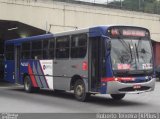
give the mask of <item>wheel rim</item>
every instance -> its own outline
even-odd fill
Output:
[[[25,84],[25,89],[28,90],[29,90],[30,87],[30,83],[28,79],[26,79]]]
[[[78,85],[76,88],[76,95],[80,97],[83,95],[84,91],[84,87],[82,85]]]

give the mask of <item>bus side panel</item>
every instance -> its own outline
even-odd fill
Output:
[[[76,75],[83,77],[87,77],[85,79],[86,89],[88,89],[88,70],[84,70],[83,68],[83,64],[84,62],[88,63],[88,57],[83,58],[85,59],[80,59],[64,60],[60,60],[54,61],[54,70],[53,68],[55,78],[54,79],[54,87],[55,89],[64,90],[70,90],[71,82],[72,77]]]
[[[66,60],[58,60],[54,61],[54,68],[53,68],[55,79],[54,77],[54,82],[53,84],[55,89],[62,90],[70,90],[71,75],[73,72],[72,73],[70,65],[72,61],[73,60],[68,60],[68,59]]]
[[[37,73],[36,66],[37,68],[37,61],[33,60],[23,60],[21,63],[20,70],[21,68],[21,74],[23,74],[20,80],[22,81],[20,82],[23,82],[23,78],[25,75],[29,75],[32,82],[33,87],[38,87],[42,88],[41,81],[40,83],[39,77]]]
[[[21,60],[20,67],[20,73],[21,75],[20,76],[19,83],[22,84],[24,83],[23,78],[24,78],[24,74],[29,74],[28,70],[28,66],[29,62],[28,60]]]
[[[29,75],[32,82],[32,83],[34,82],[33,86],[36,87],[38,87],[44,89],[49,89],[53,90],[53,65],[52,67],[53,63],[53,60],[23,60],[21,63],[21,74],[28,74]],[[23,82],[23,75],[22,75],[20,81],[22,84]]]
[[[40,76],[41,77],[39,77],[43,86],[43,88],[47,88],[53,90],[54,86],[53,88],[53,60],[39,60],[41,61],[37,62],[37,71]],[[41,76],[42,75],[44,76]]]
[[[54,89],[63,90],[68,90],[69,92],[71,85],[71,81],[73,76],[77,75],[84,78],[83,79],[83,80],[85,84],[86,91],[88,92],[88,70],[85,70],[85,71],[81,68],[83,68],[82,64],[83,66],[83,61],[87,62],[87,60],[83,59],[78,59],[76,60],[70,60],[66,61],[64,60],[60,60],[56,61],[56,64],[54,64],[53,73],[54,78],[53,81],[53,85]]]
[[[14,74],[15,70],[14,72],[15,68],[15,64],[13,60],[7,60],[9,61],[5,61],[5,70],[4,68],[5,75],[4,80],[12,83],[15,83]]]

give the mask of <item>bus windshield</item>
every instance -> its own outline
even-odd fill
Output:
[[[152,71],[153,69],[152,56],[152,52],[151,45],[149,40],[145,38],[140,38],[142,39],[111,39],[111,55],[112,67],[113,71],[123,71],[121,70],[130,71]]]

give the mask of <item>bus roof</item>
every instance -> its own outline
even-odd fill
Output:
[[[5,40],[5,44],[17,44],[22,43],[28,41],[34,40],[45,39],[53,38],[55,36],[52,34],[42,34],[44,35],[39,35],[30,37],[22,38],[14,39],[6,41]]]
[[[72,30],[70,31],[64,32],[53,34],[46,34],[35,36],[23,38],[14,39],[6,41],[5,40],[5,44],[17,44],[17,45],[27,41],[39,40],[43,39],[47,39],[59,36],[69,35],[72,34],[85,33],[89,33],[90,37],[104,35],[106,32],[108,28],[113,27],[128,27],[139,28],[149,30],[143,27],[134,26],[120,25],[99,25],[101,26],[90,27],[76,30]]]

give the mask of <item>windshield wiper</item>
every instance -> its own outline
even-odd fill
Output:
[[[147,49],[141,48],[141,45],[139,44],[141,44],[143,39],[141,38],[139,38],[137,46],[136,45],[135,43],[136,51],[136,52],[138,60],[139,62],[139,53],[142,54],[147,54],[145,53],[151,54],[147,51],[145,50]],[[145,58],[140,55],[142,57],[140,57],[144,62],[145,64],[146,62],[146,60],[144,59]],[[140,51],[137,50],[140,49]]]
[[[139,55],[138,48],[135,43],[136,55],[139,63]]]
[[[131,63],[133,59],[131,46],[129,43],[129,47],[131,56]]]
[[[118,37],[119,40],[125,48],[127,51],[131,56],[131,61],[130,61],[131,63],[133,59],[132,52],[130,44],[129,43],[129,47],[128,45],[123,39],[119,38]]]
[[[136,52],[137,58],[139,63],[139,52],[142,53],[141,51],[138,51],[138,45],[137,47],[135,43]],[[143,56],[141,56],[141,59],[145,62],[143,63],[147,63],[145,60]]]
[[[123,39],[119,38],[118,38],[124,47],[129,51],[129,48],[127,44]]]

